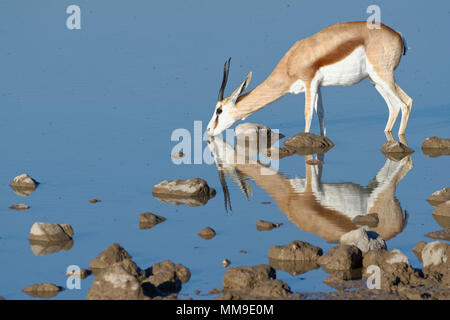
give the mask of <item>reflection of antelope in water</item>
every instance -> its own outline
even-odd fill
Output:
[[[237,152],[227,143],[218,137],[210,139],[209,145],[218,166],[222,184],[224,188],[226,203],[230,200],[223,173],[231,175],[234,180],[239,182],[241,189],[248,195],[251,189],[244,177],[251,179],[259,186],[268,192],[288,218],[302,230],[314,233],[330,242],[338,242],[342,234],[357,228],[356,224],[351,221],[355,216],[378,213],[379,224],[372,229],[386,239],[390,239],[403,230],[406,222],[406,217],[403,213],[399,202],[395,197],[396,186],[412,167],[412,159],[408,156],[397,162],[387,159],[384,165],[366,188],[354,183],[321,183],[322,165],[314,166],[306,164],[313,156],[305,156],[305,163],[306,178],[297,178],[289,179],[275,170],[255,161],[249,161],[242,163],[235,161]],[[323,160],[323,154],[318,156]]]

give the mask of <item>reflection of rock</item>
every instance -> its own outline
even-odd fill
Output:
[[[73,245],[73,240],[71,240],[60,242],[56,242],[38,241],[30,240],[29,243],[30,243],[30,247],[32,251],[35,256],[41,256],[50,254],[55,253],[61,250],[63,250],[67,251],[71,249]]]
[[[450,200],[445,202],[444,202],[436,206],[434,212],[433,210],[433,215],[448,217],[450,217]]]
[[[276,223],[262,220],[258,220],[256,224],[258,232],[259,231],[269,231],[275,228],[279,228],[282,224],[283,223]]]
[[[422,146],[422,150],[424,154],[430,157],[436,157],[442,155],[450,155],[450,139],[442,139],[435,136],[433,137],[428,138],[423,142]]]
[[[17,194],[21,196],[27,196],[31,194],[37,187],[39,183],[35,180],[26,174],[22,174],[14,178],[10,185],[10,186],[14,191]]]
[[[276,148],[278,147],[272,147],[267,151],[266,156],[271,159],[281,159],[292,155],[295,154],[295,150],[291,149],[287,147],[282,147]]]
[[[386,245],[384,241],[376,232],[372,231],[367,231],[363,228],[358,228],[360,229],[353,230],[349,232],[342,235],[340,239],[341,244],[353,245],[357,247],[364,253],[370,250],[386,249]]]
[[[425,236],[435,239],[442,240],[450,240],[450,229],[444,229],[438,231],[427,233]]]
[[[291,260],[281,260],[269,258],[269,265],[273,268],[277,270],[281,270],[285,271],[294,276],[296,276],[307,272],[311,270],[319,268],[319,265],[314,261]]]
[[[140,214],[139,218],[140,222],[139,225],[140,229],[147,229],[151,228],[160,223],[164,222],[167,219],[163,217],[149,212],[144,213]]]
[[[390,140],[386,142],[385,142],[381,148],[380,150],[387,158],[395,161],[399,161],[400,160],[406,156],[414,152],[412,149],[400,142],[394,140]]]
[[[198,232],[198,235],[202,238],[206,240],[213,239],[211,238],[215,237],[216,233],[213,229],[209,227],[205,227],[205,228]]]
[[[443,228],[445,228],[450,229],[450,216],[436,215],[432,214],[434,215],[432,215],[435,221]]]
[[[450,200],[450,186],[449,188],[445,188],[437,191],[432,194],[427,200],[431,205],[436,206],[442,203]]]
[[[22,290],[24,292],[30,296],[34,297],[45,298],[51,298],[55,296],[61,291],[64,289],[53,284],[51,283],[42,283],[40,284],[35,284],[27,287]]]
[[[324,254],[318,259],[318,263],[326,270],[348,270],[360,268],[362,267],[362,254],[361,250],[357,247],[352,245],[343,245],[331,248],[328,254]]]
[[[282,246],[274,246],[269,249],[269,258],[279,260],[291,260],[312,261],[316,261],[321,256],[323,252],[321,248],[312,245],[306,242],[296,240],[286,245]]]
[[[352,221],[358,225],[366,225],[371,227],[375,227],[378,225],[379,221],[378,214],[376,213],[371,213],[369,214],[363,215],[359,215],[355,217]]]
[[[71,226],[67,224],[61,224],[49,223],[35,222],[30,230],[29,241],[56,242],[63,242],[72,240],[73,234],[74,234],[73,230]]]
[[[207,182],[199,178],[193,178],[186,180],[176,180],[168,181],[166,180],[154,186],[152,192],[154,197],[166,203],[185,204],[192,206],[205,204],[209,199],[215,196],[216,191],[208,186]]]
[[[286,140],[284,144],[288,147],[295,150],[297,154],[303,155],[307,154],[318,153],[325,153],[335,145],[331,140],[324,136],[319,136],[311,133],[307,133],[301,132]]]

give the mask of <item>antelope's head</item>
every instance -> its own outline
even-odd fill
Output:
[[[245,90],[250,82],[252,75],[251,71],[246,78],[232,94],[228,97],[224,98],[224,92],[228,78],[229,71],[231,58],[225,62],[222,83],[219,92],[218,98],[213,115],[207,127],[207,131],[210,136],[214,136],[219,134],[223,131],[231,126],[235,121],[239,120],[237,116],[236,108],[236,103],[238,99],[242,94]]]

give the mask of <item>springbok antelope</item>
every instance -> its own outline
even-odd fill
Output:
[[[224,98],[224,92],[228,77],[230,64],[230,59],[225,63],[223,78],[214,112],[207,128],[208,134],[212,136],[220,134],[224,130],[230,127],[235,121],[244,119],[251,114],[268,105],[288,93],[298,94],[305,91],[305,133],[310,131],[313,109],[315,109],[319,120],[321,135],[326,135],[325,121],[320,88],[324,86],[348,86],[356,84],[366,78],[373,84],[385,101],[389,109],[389,116],[384,132],[391,132],[400,111],[402,111],[401,123],[398,133],[400,137],[404,135],[411,110],[413,100],[399,87],[394,78],[394,72],[400,61],[402,53],[406,53],[405,41],[399,33],[381,23],[380,29],[371,29],[367,28],[366,22],[347,22],[333,25],[305,39],[298,41],[284,56],[267,79],[248,93],[243,94],[251,79],[251,71],[246,78],[229,97]]]
[[[313,156],[305,155],[305,178],[298,177],[288,178],[271,168],[251,159],[259,150],[244,150],[238,147],[234,148],[219,137],[211,137],[208,144],[218,167],[225,198],[225,204],[230,207],[230,195],[225,180],[225,173],[233,178],[247,198],[253,193],[248,180],[252,181],[267,192],[277,203],[280,209],[296,226],[305,231],[314,233],[329,242],[338,242],[342,235],[359,227],[351,220],[357,216],[377,212],[379,221],[377,226],[371,229],[387,240],[401,232],[406,224],[407,216],[403,212],[399,202],[395,196],[396,187],[401,180],[413,167],[410,155],[398,161],[387,159],[384,165],[365,188],[353,182],[331,183],[325,183],[321,181],[322,173],[322,165],[312,166],[306,163]],[[236,161],[241,151],[249,155],[248,161]],[[319,159],[323,160],[324,155],[318,155]]]

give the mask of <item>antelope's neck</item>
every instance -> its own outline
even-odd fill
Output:
[[[268,78],[265,81],[248,93],[241,96],[236,102],[233,114],[236,120],[239,120],[246,117],[251,114],[261,109],[285,95],[288,92],[289,84],[275,79]]]

